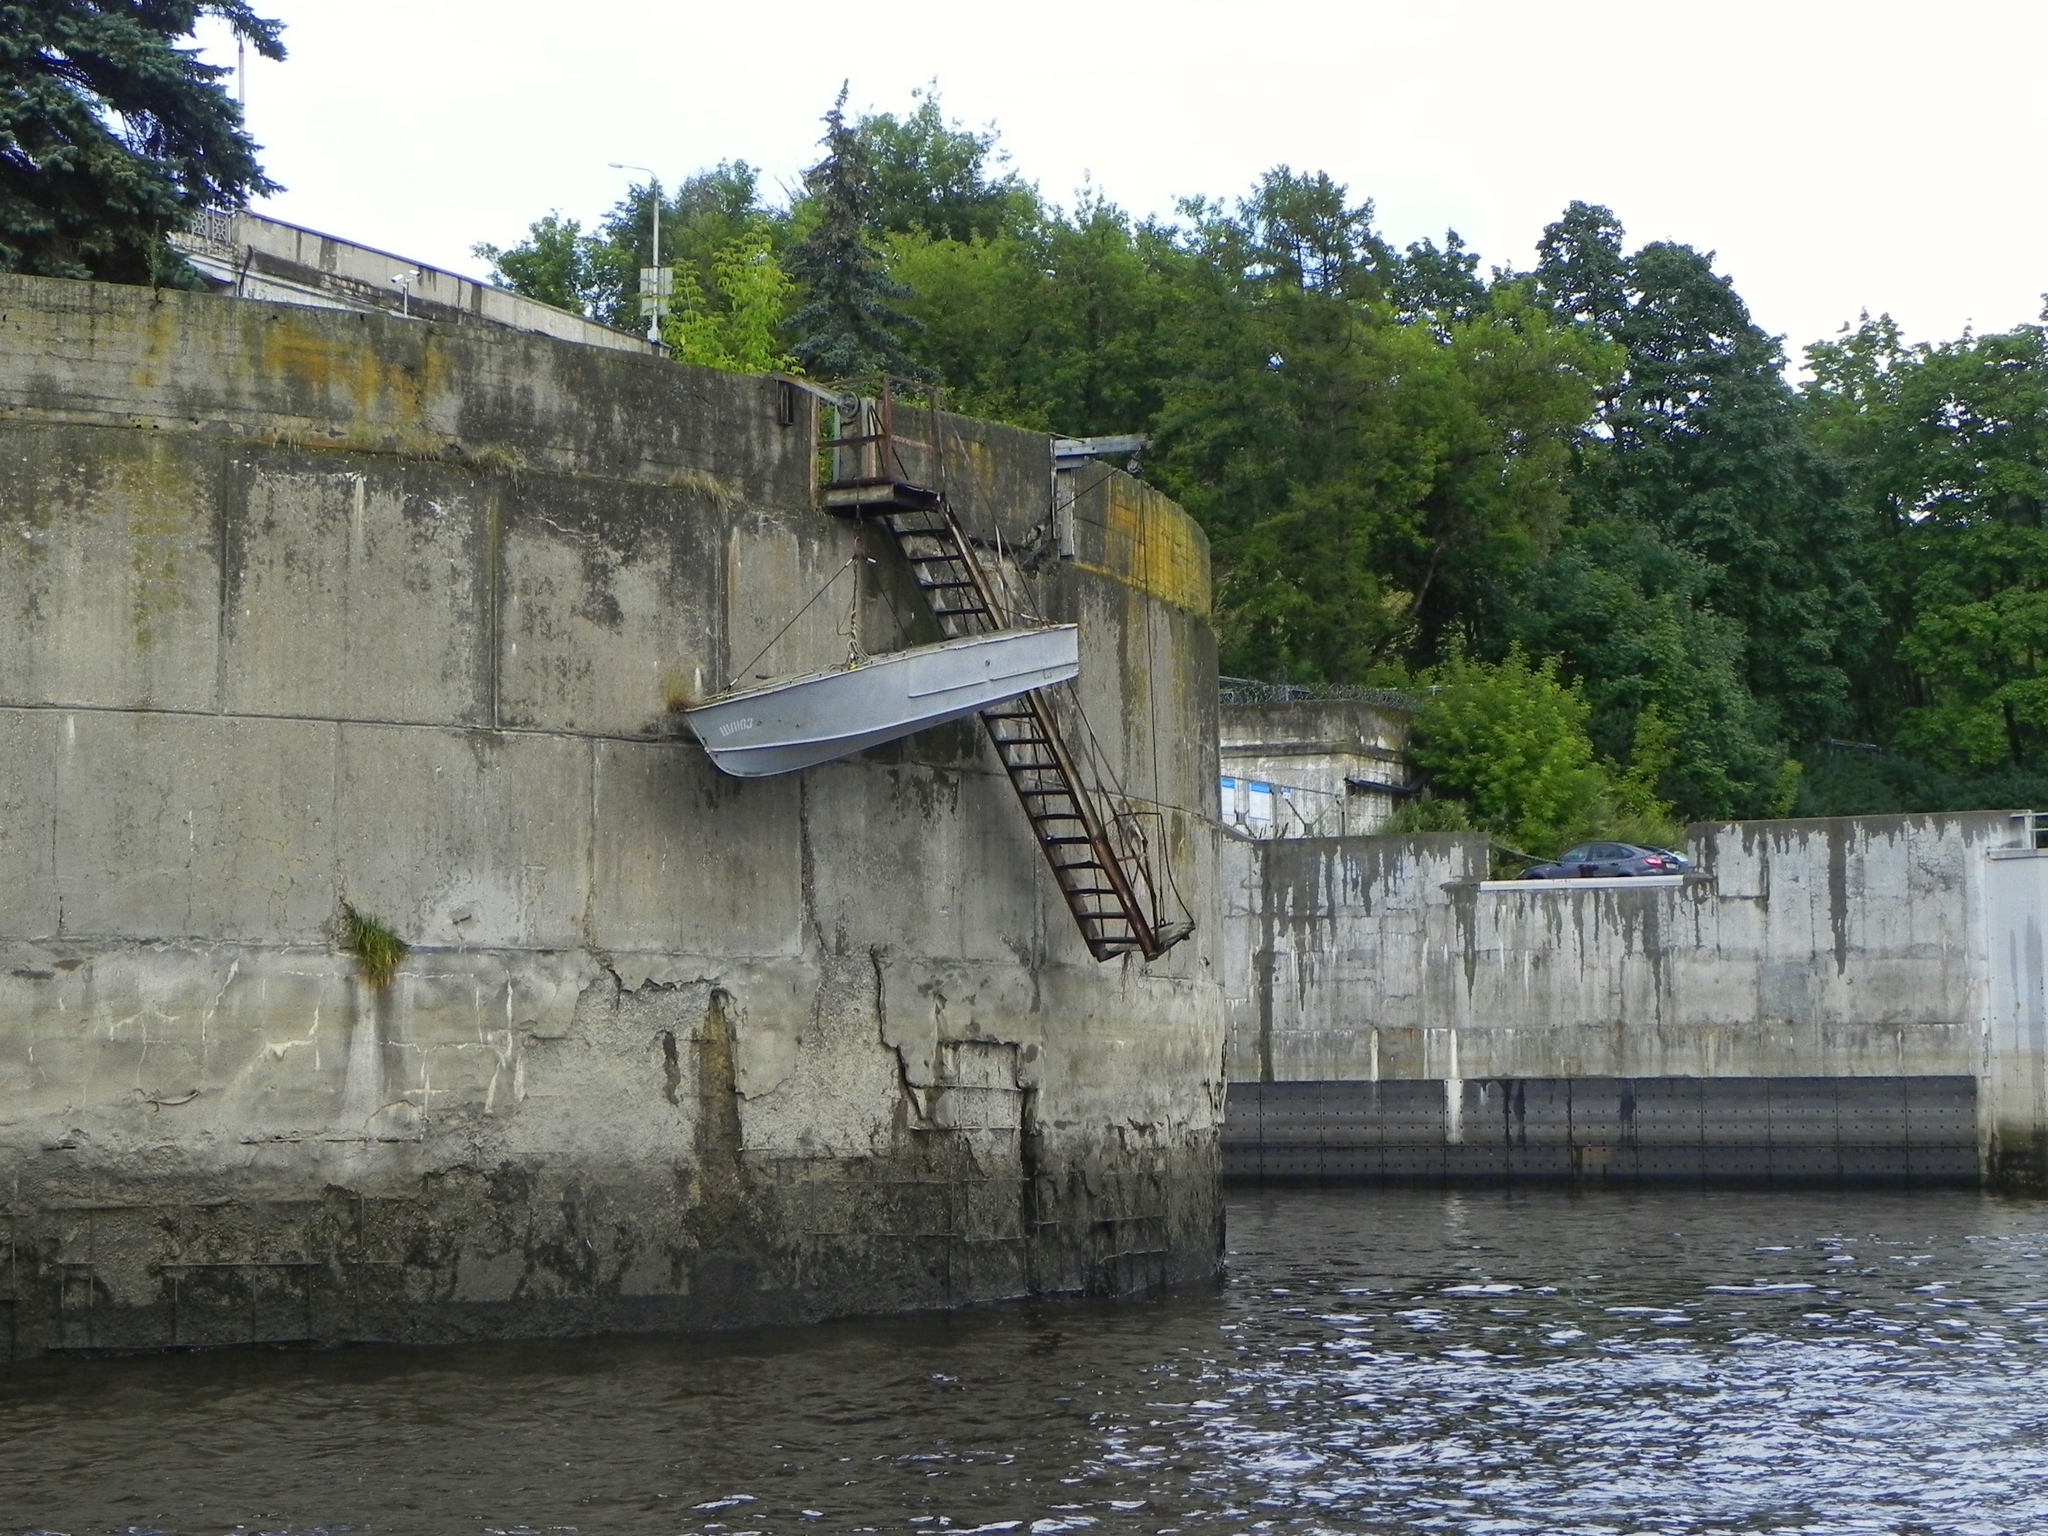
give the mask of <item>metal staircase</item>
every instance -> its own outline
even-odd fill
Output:
[[[1037,690],[982,712],[981,719],[1016,792],[1038,844],[1093,956],[1100,961],[1133,951],[1150,961],[1167,948],[1148,916],[1124,857],[1114,846],[1082,782],[1044,693]],[[941,501],[936,507],[885,511],[876,518],[893,536],[943,633],[950,639],[1005,628],[1003,611],[987,576],[951,509]]]
[[[1137,887],[1147,881],[1141,864],[1119,849],[1096,808],[1058,727],[1049,697],[1035,691],[982,712],[980,716],[1060,891],[1092,955],[1099,961],[1134,952],[1149,962],[1188,934],[1190,924],[1157,925]],[[934,409],[931,444],[903,438],[894,432],[893,404],[885,393],[880,402],[849,398],[841,410],[839,431],[823,445],[835,455],[833,476],[823,486],[827,507],[880,524],[892,535],[944,636],[949,639],[999,630],[1010,622],[1006,607],[942,492],[917,483],[904,474],[903,449],[924,450],[937,461],[938,417]]]

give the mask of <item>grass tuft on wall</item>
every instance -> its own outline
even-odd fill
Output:
[[[668,480],[669,487],[701,496],[720,512],[730,513],[742,505],[745,499],[737,481],[695,468],[685,468],[671,475]]]
[[[516,480],[527,467],[526,457],[518,447],[509,443],[493,442],[466,447],[461,452],[462,459],[472,467],[484,473],[504,475]]]
[[[377,917],[362,912],[343,898],[336,921],[338,950],[356,960],[358,975],[377,992],[388,988],[410,947],[390,926]]]

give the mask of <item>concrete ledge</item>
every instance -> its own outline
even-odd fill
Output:
[[[1678,888],[1690,883],[1701,883],[1701,877],[1678,875],[1607,878],[1586,878],[1495,881],[1480,881],[1477,888],[1484,892],[1577,891],[1612,889],[1629,890]]]

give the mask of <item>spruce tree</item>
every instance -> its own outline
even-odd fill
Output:
[[[806,186],[816,205],[816,222],[788,253],[788,270],[807,296],[790,321],[796,336],[793,352],[806,372],[825,379],[848,380],[882,374],[918,379],[924,372],[905,351],[898,337],[916,332],[917,322],[896,306],[911,295],[906,287],[890,277],[876,243],[873,224],[874,174],[859,133],[844,120],[847,89],[843,86],[833,108],[826,114],[825,157],[806,174]]]
[[[263,172],[236,103],[223,85],[229,69],[202,63],[191,47],[179,47],[206,14],[220,18],[263,58],[283,59],[279,22],[259,17],[239,0],[0,0],[0,271],[133,282],[162,281],[190,271],[169,252],[162,237],[204,206],[239,206],[251,195],[277,190]]]

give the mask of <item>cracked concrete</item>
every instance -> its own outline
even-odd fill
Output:
[[[1075,561],[1007,572],[1047,614],[1083,622],[1082,699],[1125,784],[1153,801],[1200,931],[1153,968],[1090,961],[1049,882],[1006,781],[973,729],[948,728],[786,781],[722,778],[665,712],[664,679],[723,680],[848,556],[854,532],[812,506],[806,425],[778,426],[774,384],[504,333],[0,276],[0,887],[0,1302],[7,1354],[292,1339],[446,1339],[794,1320],[1056,1292],[1118,1293],[1207,1275],[1216,1261],[1223,1005],[1215,941],[1213,658],[1201,537],[1172,504],[1133,482]],[[957,421],[953,487],[970,530],[1017,547],[1045,515],[1047,440]],[[414,946],[388,992],[364,986],[327,932],[343,894]],[[796,670],[844,656],[843,615],[819,604],[761,664]],[[902,573],[879,563],[863,622],[871,650],[917,638]],[[517,476],[406,448],[427,438],[508,445]]]

